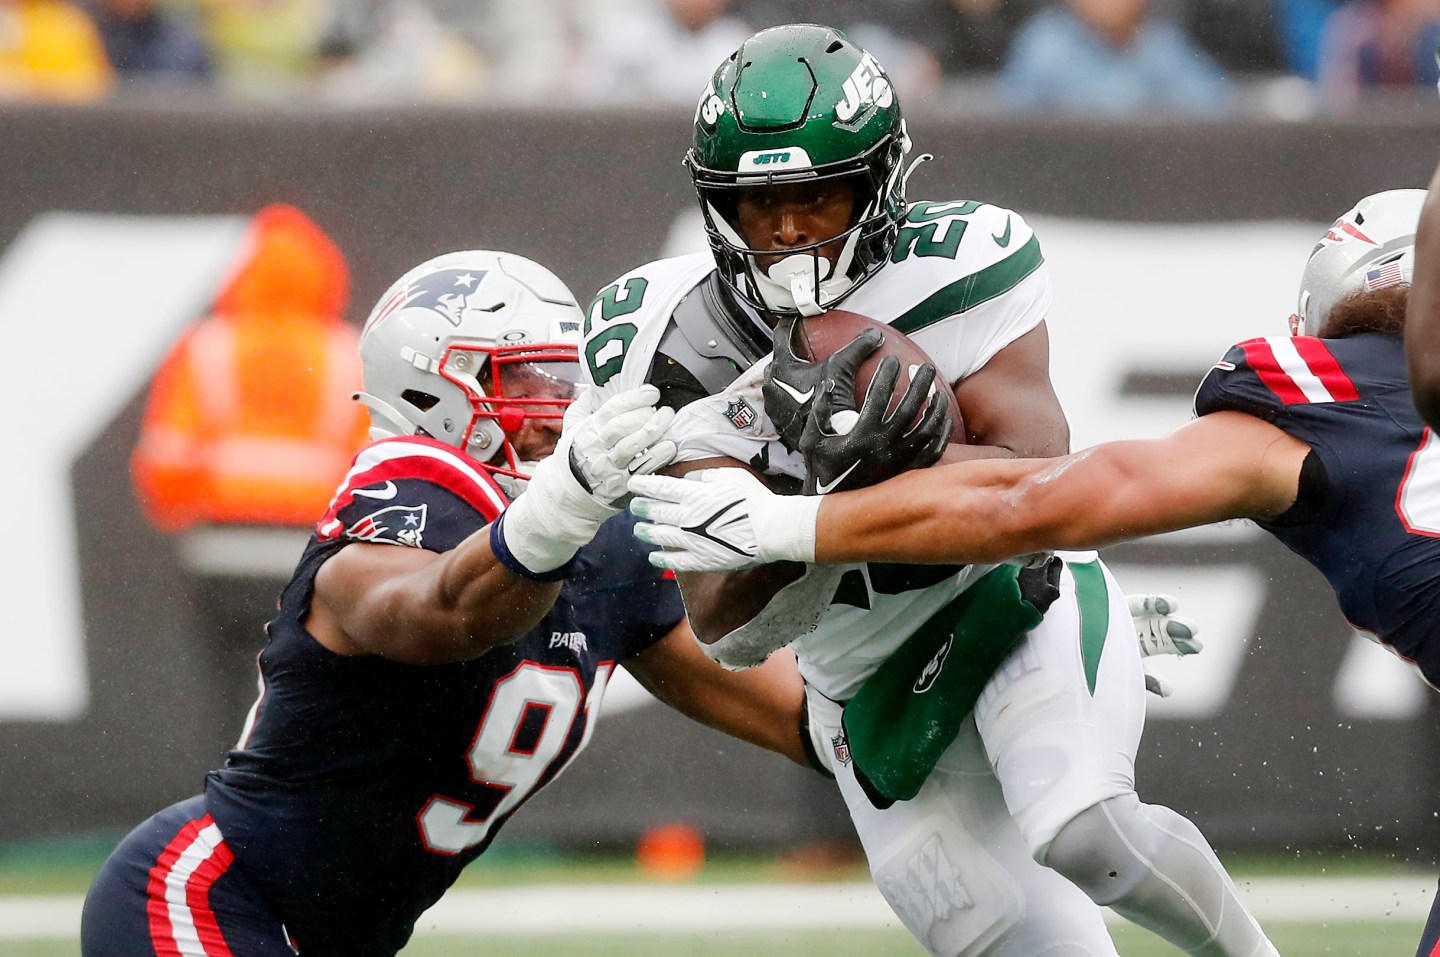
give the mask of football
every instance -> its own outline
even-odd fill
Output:
[[[862,403],[878,365],[885,356],[894,356],[900,363],[899,377],[887,411],[893,411],[909,384],[913,370],[926,363],[940,368],[918,344],[894,328],[859,314],[843,310],[831,310],[820,315],[802,319],[798,324],[793,347],[797,356],[810,360],[823,359],[858,338],[868,329],[875,329],[884,337],[881,346],[864,361],[857,373],[855,403],[857,410]],[[955,424],[951,442],[965,442],[963,421],[951,390],[941,377],[937,377],[934,390],[941,395]]]

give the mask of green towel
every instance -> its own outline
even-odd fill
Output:
[[[976,703],[984,685],[1026,632],[1038,625],[1057,594],[1061,561],[1053,557],[1047,564],[1030,568],[1004,564],[992,570],[931,618],[870,676],[843,709],[842,725],[858,780],[878,808],[914,797]]]

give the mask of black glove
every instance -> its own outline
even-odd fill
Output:
[[[803,494],[822,494],[870,486],[915,468],[924,468],[939,460],[953,432],[954,422],[947,412],[948,404],[941,395],[929,396],[937,372],[931,364],[924,364],[916,371],[904,396],[888,419],[885,414],[898,381],[900,360],[888,355],[879,364],[853,426],[843,435],[833,431],[831,418],[840,411],[854,412],[853,389],[828,378],[821,382],[799,443],[807,471]],[[911,427],[923,405],[925,410],[918,423]]]
[[[1043,563],[1027,565],[1017,573],[1017,582],[1021,597],[1035,607],[1041,615],[1045,614],[1052,603],[1058,598],[1060,593],[1059,584],[1064,562],[1059,557],[1051,555]]]
[[[855,377],[860,366],[884,342],[881,333],[869,331],[822,361],[807,361],[795,355],[792,344],[798,321],[794,316],[779,321],[774,331],[773,359],[766,371],[762,389],[765,411],[779,431],[782,444],[792,453],[797,450],[819,386],[826,379],[835,380],[836,389],[847,395],[853,395]]]

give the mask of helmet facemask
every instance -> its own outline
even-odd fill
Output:
[[[512,497],[524,488],[515,481],[528,479],[536,464],[554,451],[566,409],[574,401],[580,378],[577,350],[573,346],[556,344],[538,347],[530,346],[492,348],[480,382],[481,394],[472,398],[473,413],[466,450],[496,476]],[[499,448],[486,460],[484,452],[495,447],[498,439]]]
[[[857,159],[801,171],[755,175],[734,174],[690,166],[705,223],[708,241],[721,275],[745,302],[773,315],[815,315],[838,304],[860,284],[881,268],[894,246],[905,211],[900,165],[909,142],[897,137],[884,140]],[[785,250],[752,247],[741,233],[737,210],[742,190],[848,179],[854,186],[855,201],[849,225],[839,234]],[[779,253],[783,258],[762,269],[761,260],[774,260]],[[832,263],[825,250],[840,248]]]

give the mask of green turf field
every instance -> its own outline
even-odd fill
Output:
[[[779,931],[712,931],[648,933],[469,935],[420,933],[403,953],[405,957],[448,957],[472,954],[485,957],[638,957],[657,955],[679,957],[923,957],[925,951],[899,929],[788,929]],[[471,867],[456,885],[461,888],[510,888],[544,884],[552,895],[567,885],[641,885],[668,886],[647,877],[629,858],[620,855],[573,858],[534,848],[500,848]],[[0,847],[0,898],[16,901],[35,894],[79,898],[115,837],[111,834],[39,845]],[[1382,916],[1370,921],[1334,921],[1322,906],[1312,922],[1265,922],[1267,931],[1283,954],[1373,957],[1412,953],[1423,921]],[[1236,857],[1228,860],[1242,886],[1247,877],[1383,876],[1402,872],[1413,880],[1417,873],[1381,859],[1361,857]],[[708,863],[691,884],[748,886],[776,884],[778,894],[806,878],[849,882],[866,880],[863,867],[844,868],[821,875],[800,875],[768,858],[726,855]],[[40,939],[8,939],[0,927],[0,957],[74,957],[78,949],[69,928],[57,927]],[[1111,924],[1122,957],[1172,957],[1180,953],[1146,932],[1126,924]]]

